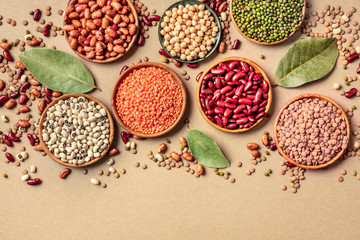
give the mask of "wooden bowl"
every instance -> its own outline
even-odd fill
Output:
[[[263,69],[254,62],[248,59],[240,57],[227,57],[216,61],[207,68],[203,73],[199,80],[196,92],[196,95],[197,105],[200,112],[203,117],[210,125],[219,130],[230,133],[236,133],[245,132],[250,130],[257,126],[265,118],[268,113],[269,112],[272,101],[272,89],[270,81]],[[247,63],[254,68],[255,72],[260,73],[261,73],[264,79],[268,82],[269,86],[268,98],[268,102],[266,106],[265,113],[264,117],[258,120],[255,124],[248,128],[238,129],[229,129],[223,128],[209,120],[206,115],[202,108],[200,101],[200,92],[202,81],[203,81],[206,74],[210,72],[212,68],[216,67],[219,63],[233,61],[233,60],[242,61]]]
[[[179,57],[171,57],[176,60],[180,62],[187,63],[196,63],[204,60],[210,56],[217,48],[220,42],[221,36],[221,26],[220,21],[218,17],[214,11],[209,6],[205,4],[206,10],[210,11],[219,30],[215,38],[216,42],[213,46],[212,50],[203,58],[198,58],[194,60],[191,61],[183,60]],[[170,56],[171,56],[170,53],[163,44],[164,42],[164,36],[160,34],[161,28],[161,23],[162,23],[165,16],[166,11],[172,10],[174,8],[180,5],[184,5],[188,4],[192,5],[199,4],[204,4],[198,1],[180,1],[173,4],[167,9],[164,12],[159,22],[159,26],[158,33],[160,43],[165,52]]]
[[[270,46],[271,45],[275,45],[281,43],[285,41],[295,34],[296,32],[300,27],[303,22],[305,17],[306,5],[306,0],[304,0],[304,6],[303,4],[302,14],[303,16],[301,21],[298,25],[295,31],[291,32],[288,37],[285,38],[280,40],[268,43],[255,40],[245,35],[240,29],[237,24],[237,23],[232,14],[233,2],[235,0],[230,0],[230,11],[231,19],[233,24],[240,34],[248,40],[255,43],[262,45]]]
[[[132,39],[128,46],[125,50],[125,53],[121,54],[119,54],[115,57],[108,58],[103,60],[93,59],[86,57],[86,55],[80,53],[76,50],[73,50],[78,56],[90,62],[99,63],[109,63],[117,60],[124,56],[127,52],[129,52],[132,47],[137,40],[137,39],[139,32],[140,25],[139,22],[139,18],[136,10],[133,4],[130,0],[126,0],[129,7],[130,7],[131,11],[134,16],[135,20],[135,24],[137,27],[137,31],[135,35],[133,35]],[[69,37],[66,31],[65,32],[65,37],[70,47],[70,42],[68,37]],[[66,25],[65,21],[64,20],[64,25]]]
[[[72,167],[76,168],[85,167],[97,162],[103,157],[105,156],[111,146],[114,136],[114,123],[112,119],[111,115],[109,111],[104,104],[97,99],[91,96],[86,94],[76,93],[72,93],[70,94],[66,94],[56,99],[49,104],[43,112],[40,118],[39,127],[39,135],[40,143],[47,155],[56,162],[63,165],[68,167]],[[64,162],[49,151],[49,149],[43,140],[42,135],[44,120],[46,116],[46,114],[49,108],[53,106],[61,100],[65,100],[71,97],[84,97],[91,101],[95,101],[97,103],[103,108],[106,110],[108,119],[110,124],[109,143],[108,147],[101,153],[100,157],[96,158],[94,158],[88,162],[79,165],[77,164],[73,164]]]
[[[279,141],[277,137],[277,127],[281,116],[283,112],[289,105],[298,100],[305,98],[319,98],[323,100],[327,101],[331,103],[339,109],[343,113],[341,114],[344,118],[346,123],[347,134],[349,137],[347,144],[349,143],[350,135],[350,124],[345,112],[344,111],[339,104],[330,98],[326,96],[318,94],[310,93],[308,94],[304,94],[297,96],[293,98],[284,105],[280,110],[276,118],[273,131],[274,131],[274,139],[277,147],[281,155],[288,161],[294,165],[302,168],[309,169],[318,169],[326,167],[332,164],[340,158],[343,154],[345,150],[346,149],[344,149],[339,152],[329,161],[323,164],[318,165],[314,166],[309,166],[297,163],[297,162],[288,157],[279,145]]]
[[[116,121],[120,124],[122,128],[134,135],[144,138],[152,138],[161,136],[167,133],[173,129],[179,122],[184,115],[186,106],[187,100],[186,90],[181,80],[177,74],[170,68],[166,65],[154,62],[146,62],[137,64],[129,68],[122,73],[119,77],[113,89],[112,96],[112,112],[115,117]],[[157,67],[165,70],[171,74],[181,89],[183,95],[183,99],[182,108],[180,114],[175,122],[168,128],[161,132],[150,134],[146,134],[139,132],[135,131],[126,125],[121,119],[117,111],[116,104],[116,96],[120,85],[123,79],[127,77],[134,69],[142,68],[144,67]]]

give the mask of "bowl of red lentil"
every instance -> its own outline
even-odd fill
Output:
[[[109,1],[105,0],[96,1],[80,0],[71,0],[66,8],[65,13],[63,30],[64,30],[66,39],[71,49],[80,57],[88,61],[98,63],[107,63],[115,61],[124,56],[132,47],[136,41],[139,30],[139,23],[138,14],[136,9],[130,0]]]
[[[114,87],[112,97],[112,110],[116,120],[125,130],[139,137],[147,138],[158,137],[167,133],[173,129],[179,122],[184,115],[186,104],[186,90],[179,76],[170,68],[162,64],[153,62],[147,62],[135,65],[124,71],[119,77]]]
[[[269,112],[272,100],[272,91],[270,81],[263,69],[254,62],[248,59],[240,57],[227,57],[214,62],[205,70],[199,80],[196,95],[198,108],[201,114],[210,125],[224,132],[235,133],[245,132],[250,130],[260,124]]]
[[[341,158],[348,146],[350,134],[350,124],[345,112],[337,102],[326,96],[318,94],[308,93],[310,94],[303,94],[293,98],[284,105],[280,110],[276,118],[274,126],[274,139],[280,154],[288,161],[296,166],[307,169],[319,169],[329,166]]]

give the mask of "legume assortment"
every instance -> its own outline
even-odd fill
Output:
[[[150,134],[162,132],[171,126],[177,119],[181,112],[184,97],[181,89],[179,85],[171,74],[165,70],[157,67],[140,67],[130,72],[122,81],[118,89],[116,96],[116,106],[118,115],[124,123],[126,125],[133,130],[145,134]]]
[[[347,133],[346,122],[343,116],[341,115],[342,111],[328,101],[318,98],[303,98],[292,103],[285,109],[280,117],[277,128],[277,137],[279,141],[279,145],[287,156],[298,163],[304,165],[311,166],[323,164],[331,160],[339,152],[346,149],[349,137]]]

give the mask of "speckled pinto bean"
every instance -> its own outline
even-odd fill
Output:
[[[70,47],[89,58],[93,59],[102,60],[124,54],[137,31],[137,27],[135,24],[135,18],[126,0],[110,0],[86,1],[79,0],[75,1],[71,1],[65,11],[65,24],[63,29],[67,34]]]
[[[220,63],[204,76],[200,91],[200,99],[201,105],[208,119],[221,127],[229,129],[241,129],[250,127],[265,116],[265,112],[268,101],[269,84],[263,77],[261,73],[255,72],[254,68],[245,62],[235,60],[230,62]]]
[[[135,69],[123,80],[118,89],[116,100],[116,106],[119,116],[126,125],[135,131],[147,134],[157,133],[163,131],[171,126],[179,116],[182,108],[183,96],[181,89],[169,72],[157,67],[140,67],[142,68]]]
[[[295,101],[285,109],[280,117],[277,128],[277,137],[279,141],[279,145],[288,157],[300,164],[310,166],[323,164],[329,161],[340,151],[347,148],[347,143],[348,137],[346,127],[346,122],[343,116],[341,116],[341,110],[328,101],[317,98],[306,98]]]

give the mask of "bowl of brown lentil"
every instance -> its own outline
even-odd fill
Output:
[[[112,143],[114,136],[114,124],[110,113],[103,103],[90,95],[78,93],[72,93],[63,95],[50,103],[43,112],[40,118],[39,125],[39,135],[40,143],[43,149],[50,158],[56,162],[65,166],[77,168],[88,166],[97,162],[108,152]],[[78,103],[80,106],[84,102],[89,103],[89,109],[80,108],[76,109]],[[54,141],[51,133],[56,133],[56,140]],[[62,143],[54,149],[54,145],[60,142]],[[82,111],[86,112],[84,116],[80,116]],[[72,112],[73,116],[67,114],[68,111]],[[58,111],[63,110],[59,114],[52,111]],[[66,104],[68,105],[68,110],[63,106]],[[58,131],[58,127],[63,129]],[[102,139],[103,134],[106,138]],[[76,112],[81,109],[80,113]],[[95,116],[98,112],[99,116]],[[80,138],[80,134],[84,135]]]
[[[250,1],[238,0],[230,0],[230,11],[231,19],[235,27],[240,34],[248,40],[255,43],[262,45],[268,45],[266,46],[275,45],[281,43],[293,36],[300,27],[305,18],[306,4],[306,0],[296,0],[296,7],[288,6],[284,6],[286,11],[283,13],[283,10],[275,10],[277,6],[278,2],[272,1],[263,1],[265,7],[260,8],[250,0],[251,6],[244,7],[242,4],[245,4]],[[261,37],[265,39],[256,39],[249,37],[246,31],[247,27],[249,28],[248,30],[252,32],[257,34],[257,31],[265,31],[259,28],[263,25],[254,24],[254,26],[248,23],[255,23],[255,21],[263,21],[265,17],[270,20],[264,22],[267,26],[269,22],[273,23],[279,19],[283,20],[282,18],[276,17],[276,20],[269,18],[274,14],[270,12],[264,12],[259,14],[260,11],[268,11],[270,5],[273,9],[270,11],[279,11],[275,14],[279,13],[285,14],[290,11],[291,13],[294,9],[298,9],[298,3],[303,1],[301,9],[301,18],[296,17],[292,20],[284,20],[284,24],[289,24],[289,28],[292,28],[292,31],[284,35],[284,26],[279,29],[279,33],[277,33],[277,39],[273,39],[268,37],[268,32],[273,31],[275,27],[272,29],[267,29]],[[235,13],[251,13],[251,16],[234,16]],[[291,4],[292,1],[287,2],[283,1],[283,4]],[[240,6],[234,6],[240,3]],[[245,27],[239,25],[243,24],[243,22]],[[253,14],[254,10],[257,14]],[[257,18],[258,14],[261,17]],[[275,6],[271,6],[272,3]],[[300,13],[293,13],[295,14],[300,14]],[[252,7],[255,9],[250,9]],[[262,28],[267,28],[265,26]],[[256,27],[261,26],[258,28]]]
[[[197,103],[198,108],[201,114],[210,125],[224,132],[235,133],[245,132],[250,130],[260,124],[269,112],[272,100],[272,90],[270,81],[263,69],[254,62],[248,59],[240,57],[227,57],[216,61],[205,70],[199,80],[196,93]]]
[[[88,61],[98,63],[107,63],[115,61],[124,56],[132,47],[136,41],[139,31],[139,23],[138,12],[130,0],[112,1],[101,0],[96,3],[93,1],[87,1],[71,0],[66,8],[65,13],[63,30],[64,30],[66,39],[71,49],[80,57]]]
[[[311,169],[319,169],[329,166],[338,160],[344,153],[349,143],[350,129],[350,124],[345,112],[338,103],[326,96],[318,94],[311,93],[309,94],[303,94],[293,98],[284,105],[280,110],[276,118],[274,125],[274,139],[280,154],[288,161],[294,165],[302,168]]]
[[[179,76],[170,68],[163,64],[152,62],[145,62],[133,66],[124,71],[119,77],[114,87],[112,95],[112,111],[118,123],[127,131],[137,136],[145,138],[150,138],[162,136],[172,130],[179,122],[185,113],[186,103],[186,90]]]

